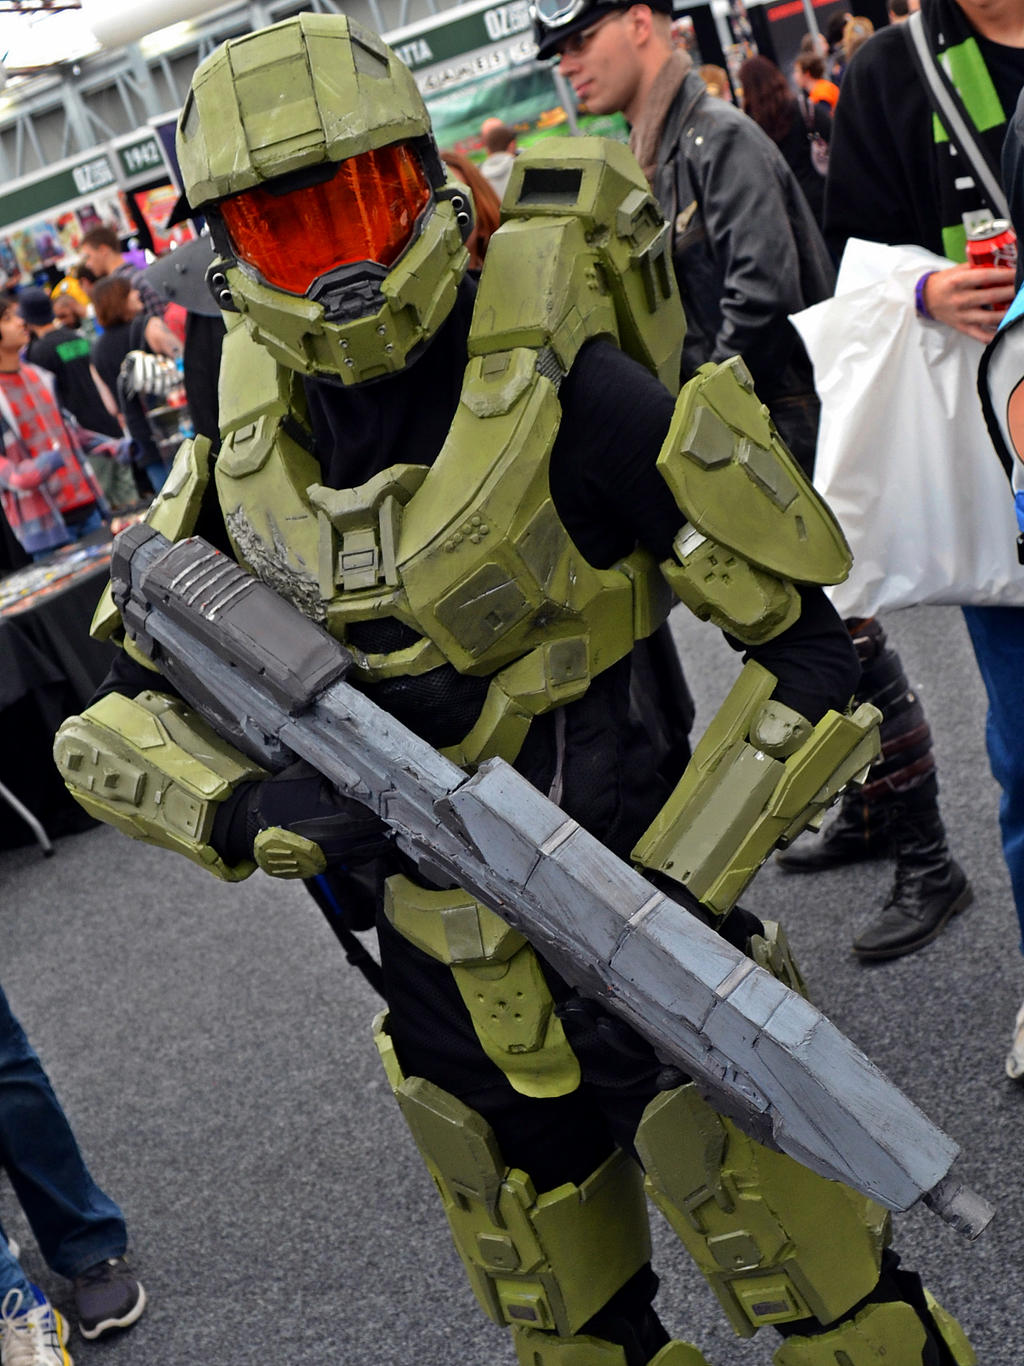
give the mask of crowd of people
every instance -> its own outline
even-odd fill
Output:
[[[116,514],[142,507],[163,486],[172,454],[163,448],[138,392],[123,382],[122,365],[130,350],[161,358],[172,367],[182,361],[184,337],[182,314],[148,283],[143,267],[125,257],[119,234],[109,225],[98,225],[83,236],[78,264],[55,283],[29,284],[0,298],[0,501],[7,526],[26,555],[37,560],[92,533]]]
[[[988,341],[1016,290],[1012,268],[967,266],[964,225],[991,207],[940,136],[902,28],[912,4],[895,0],[886,29],[846,14],[804,44],[790,73],[755,55],[735,73],[697,68],[672,39],[672,0],[542,0],[534,7],[539,59],[552,60],[588,112],[625,114],[637,168],[632,193],[668,224],[673,281],[631,314],[632,342],[612,342],[586,291],[618,269],[595,253],[585,288],[562,257],[566,291],[505,307],[518,282],[509,264],[535,250],[528,220],[506,254],[493,238],[519,151],[516,128],[495,117],[482,126],[483,164],[434,146],[411,76],[377,38],[342,18],[300,16],[246,40],[246,71],[264,74],[239,99],[228,64],[207,63],[178,149],[191,208],[209,218],[224,307],[242,316],[225,341],[224,446],[202,524],[278,593],[351,646],[360,689],[470,770],[498,755],[734,947],[798,985],[791,961],[750,911],[701,905],[649,841],[688,754],[680,672],[657,631],[632,634],[649,606],[640,580],[620,571],[638,546],[661,563],[670,586],[772,680],[736,733],[742,744],[786,763],[828,713],[869,701],[880,712],[880,755],[820,835],[802,838],[778,857],[787,873],[810,875],[856,860],[892,858],[892,887],[852,948],[863,961],[898,958],[931,943],[972,900],[970,881],[948,842],[928,721],[880,621],[838,618],[803,550],[774,558],[722,521],[700,538],[731,565],[717,588],[684,524],[689,511],[672,433],[676,389],[708,365],[768,406],[753,482],[810,507],[821,408],[811,359],[790,317],[831,296],[847,239],[919,244],[951,262],[922,274],[906,307],[915,321]],[[219,750],[171,685],[158,697],[151,670],[126,653],[58,747],[64,778],[89,812],[235,880],[255,870],[306,879],[316,900],[367,907],[377,929],[387,1013],[377,1032],[389,1079],[434,1177],[479,1298],[530,1365],[694,1366],[697,1349],[670,1339],[658,1316],[634,1160],[741,1332],[775,1326],[780,1366],[818,1366],[882,1355],[895,1366],[969,1366],[965,1337],[892,1251],[884,1210],[766,1150],[706,1104],[641,1036],[608,1019],[477,899],[397,845],[388,826],[299,763],[271,776],[225,742]],[[109,510],[160,488],[164,467],[120,378],[129,352],[181,358],[184,334],[109,229],[94,229],[80,252],[99,334],[90,344],[76,310],[37,287],[0,303],[0,499],[19,542],[37,558],[95,529]],[[947,70],[990,160],[997,162],[1024,83],[1024,9],[1018,0],[922,0],[918,33]],[[1000,830],[1024,942],[1024,760],[1015,704],[1022,683],[1022,608],[976,605],[963,609],[990,704],[987,743],[1002,796]],[[72,1279],[86,1337],[135,1322],[146,1298],[124,1262],[124,1219],[92,1182],[62,1118],[88,1226],[69,1257],[24,1207],[50,1267]],[[0,1242],[0,1357],[4,1366],[65,1366],[66,1326]],[[282,285],[279,264],[313,200],[343,226],[358,217],[366,261],[325,240]],[[0,993],[0,1158],[18,1192],[18,1151],[5,1137],[5,1042],[41,1104],[57,1101]],[[145,771],[161,798],[127,813],[85,771]],[[688,439],[710,469],[730,461],[733,441],[710,397]],[[542,1276],[526,1265],[508,1230],[556,1228]],[[554,161],[532,183],[533,201],[555,221],[568,201]],[[492,532],[518,556],[499,583],[490,560],[458,568]],[[636,357],[675,320],[678,348],[658,378]],[[403,516],[441,567],[425,587],[417,557],[398,554]],[[283,49],[303,55],[291,88],[267,120]],[[701,1147],[701,1189],[682,1188],[673,1155]],[[614,1188],[599,1239],[581,1192]],[[744,1222],[753,1191],[771,1212],[771,1240]],[[1024,1075],[1024,1007],[1006,1061],[1010,1078]],[[254,152],[256,130],[292,119],[299,130]],[[375,213],[385,153],[395,160],[386,213]],[[476,217],[459,214],[450,179],[470,192]],[[756,609],[733,585],[756,568]],[[192,534],[200,513],[177,509],[176,535]],[[547,501],[513,473],[540,468]],[[178,757],[165,767],[150,738],[158,730]],[[403,109],[405,134],[394,144],[388,100]],[[235,137],[231,157],[211,157],[211,144]],[[338,120],[334,100],[365,122]]]

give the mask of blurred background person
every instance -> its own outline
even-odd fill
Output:
[[[168,305],[143,277],[143,271],[123,254],[117,233],[109,225],[101,224],[86,232],[80,244],[81,264],[98,281],[111,276],[124,279],[138,291],[141,310],[146,318],[146,336],[148,349],[155,354],[176,358],[182,353],[182,339],[169,328],[165,316]]]
[[[863,16],[850,16],[844,26],[842,43],[844,56],[844,70],[856,52],[874,34],[874,26],[871,20]]]
[[[57,402],[86,429],[121,442],[122,431],[115,400],[92,366],[89,339],[79,330],[63,326],[56,320],[53,302],[45,289],[29,286],[18,293],[18,308],[31,334],[24,359],[54,375]],[[86,457],[112,510],[116,512],[132,505],[139,497],[131,471],[119,457],[100,448]]]
[[[481,126],[481,136],[487,156],[480,166],[480,172],[491,185],[499,202],[503,197],[511,172],[514,159],[518,153],[515,129],[495,116],[485,120]]]
[[[898,24],[904,22],[909,16],[919,8],[919,0],[892,0],[887,9],[888,17],[890,24]]]
[[[844,10],[830,16],[826,26],[825,33],[827,44],[827,52],[825,58],[825,75],[838,87],[841,83],[846,61],[843,46],[843,36],[847,20],[852,17],[850,11]]]
[[[89,1169],[66,1114],[40,1061],[0,986],[0,1158],[43,1257],[51,1271],[70,1281],[82,1336],[90,1340],[133,1325],[146,1308],[146,1293],[125,1260],[129,1233],[121,1208],[97,1183]],[[62,1344],[67,1338],[66,1327],[39,1289],[27,1281],[7,1237],[0,1228],[0,1340],[3,1366],[72,1366]]]
[[[698,67],[698,72],[710,95],[732,101],[733,96],[727,73],[724,68],[713,64],[706,64]]]
[[[824,106],[812,103],[803,94],[795,97],[779,66],[760,54],[746,60],[739,69],[738,76],[742,91],[742,108],[767,134],[776,144],[792,170],[820,226],[823,220],[825,174],[815,166],[812,156],[812,139],[817,135],[827,146],[831,132],[831,116]]]
[[[92,346],[92,362],[101,379],[116,399],[125,425],[133,443],[132,458],[140,493],[159,492],[168,472],[142,401],[137,395],[126,396],[118,383],[122,364],[129,351],[153,351],[148,342],[148,322],[138,290],[124,275],[109,275],[96,282],[93,292],[93,304],[102,332]]]
[[[825,77],[825,60],[811,49],[804,49],[797,56],[794,67],[794,79],[798,88],[811,104],[825,104],[830,111],[834,109],[839,96],[839,86]]]
[[[474,207],[474,227],[465,245],[470,254],[470,271],[478,273],[482,266],[490,237],[500,224],[500,200],[492,184],[483,177],[480,169],[463,154],[453,150],[442,149],[440,155],[454,177],[470,191]]]
[[[84,453],[105,444],[112,453],[115,444],[101,435],[83,430],[70,415],[64,418],[55,396],[56,383],[51,373],[22,362],[22,352],[29,339],[28,329],[13,298],[0,299],[0,503],[10,528],[26,554],[37,560],[102,528],[109,512],[97,480]]]

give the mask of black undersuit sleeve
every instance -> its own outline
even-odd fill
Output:
[[[671,557],[673,541],[685,519],[655,464],[675,407],[673,397],[649,372],[610,343],[598,340],[584,346],[560,392],[564,415],[552,454],[550,479],[553,500],[572,539],[591,564],[607,568],[642,544],[660,560]],[[802,612],[792,627],[764,645],[749,647],[728,636],[731,645],[773,672],[779,680],[774,696],[815,723],[830,708],[844,709],[858,683],[859,665],[848,633],[820,587],[800,587]]]

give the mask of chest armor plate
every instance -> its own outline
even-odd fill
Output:
[[[665,250],[666,230],[633,160],[618,146],[581,139],[571,165],[551,154],[520,159],[509,219],[491,241],[476,301],[461,399],[442,451],[430,467],[394,465],[358,488],[328,489],[303,437],[304,399],[295,379],[236,327],[226,341],[221,386],[223,441],[215,486],[238,560],[353,648],[358,673],[367,684],[451,665],[459,673],[491,680],[483,716],[455,757],[471,761],[517,749],[532,716],[581,695],[592,677],[622,657],[664,618],[670,598],[651,557],[640,551],[610,570],[597,570],[579,553],[559,519],[549,491],[549,459],[561,417],[557,386],[586,339],[602,335],[617,341],[674,386],[684,324]],[[365,647],[371,634],[354,626],[388,619],[387,648]]]

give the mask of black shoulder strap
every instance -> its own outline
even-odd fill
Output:
[[[383,970],[349,926],[346,915],[335,894],[328,876],[320,875],[304,880],[304,884],[321,911],[331,930],[344,950],[347,961],[359,970],[371,987],[381,996],[385,996],[385,984]]]
[[[918,9],[901,25],[913,61],[934,109],[959,153],[972,170],[979,192],[996,218],[1009,218],[1009,207],[1002,189],[998,170],[984,147],[976,138],[973,123],[955,87],[931,50],[925,30],[922,12]]]
[[[1022,320],[1019,316],[1007,327],[1001,328],[986,346],[979,363],[977,385],[978,393],[991,440],[1008,479],[1012,483],[1015,455],[1009,448],[1004,437],[1002,424],[997,413],[992,391],[996,368],[994,362],[997,355],[1001,356],[1009,335],[1017,339]],[[1013,370],[1017,374],[1017,363],[1014,361]]]

